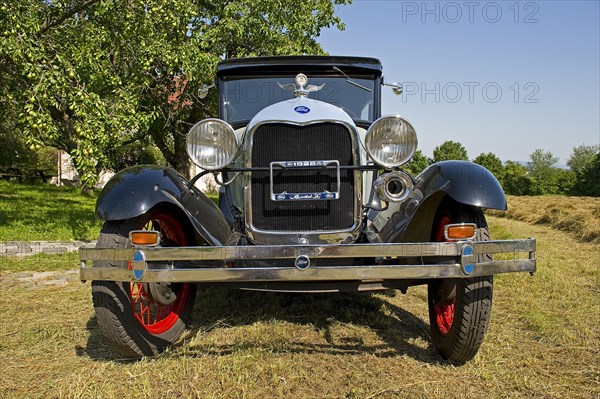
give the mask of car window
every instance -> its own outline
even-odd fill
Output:
[[[222,83],[220,95],[222,118],[229,123],[250,120],[262,109],[278,102],[294,98],[293,92],[281,88],[278,83],[285,85],[294,82],[294,76],[277,77],[241,78],[229,78]],[[371,90],[369,91],[347,82],[346,77],[316,76],[309,78],[309,85],[325,85],[321,90],[309,93],[309,98],[326,102],[339,107],[345,111],[354,119],[359,119],[373,121],[374,103],[374,80],[352,77],[353,81]]]

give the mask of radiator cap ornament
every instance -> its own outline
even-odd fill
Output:
[[[279,87],[285,90],[289,90],[294,92],[295,97],[308,97],[309,93],[321,90],[325,85],[325,83],[318,85],[310,85],[306,86],[308,82],[307,76],[301,73],[295,77],[295,84],[293,83],[281,84],[283,83],[277,82]],[[308,111],[300,113],[306,113],[311,110],[306,107],[302,107],[308,109]],[[295,110],[298,112],[297,108],[301,107],[297,107]]]

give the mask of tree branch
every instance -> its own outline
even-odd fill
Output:
[[[100,0],[87,0],[72,8],[64,10],[62,15],[57,19],[53,21],[47,21],[42,27],[38,33],[41,34],[45,33],[48,30],[61,24],[66,20],[76,14],[82,11]]]
[[[159,149],[167,161],[170,165],[174,165],[176,161],[174,153],[170,151],[167,144],[162,136],[158,130],[152,125],[149,130],[150,135],[155,144]]]

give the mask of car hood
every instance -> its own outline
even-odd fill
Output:
[[[342,122],[356,129],[353,119],[342,109],[334,105],[317,100],[304,97],[295,98],[274,104],[265,108],[255,115],[248,125],[247,130],[253,129],[253,127],[266,121],[273,122],[289,122],[301,125],[310,123],[331,121]]]

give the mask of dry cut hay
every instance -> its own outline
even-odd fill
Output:
[[[490,211],[491,215],[547,226],[570,233],[580,242],[598,244],[600,243],[600,198],[590,197],[554,196],[508,196],[508,211]]]

